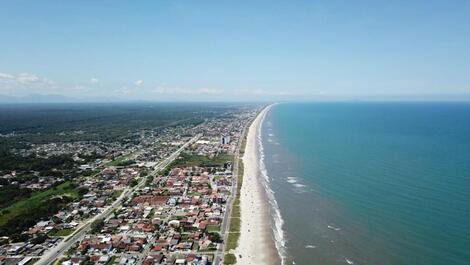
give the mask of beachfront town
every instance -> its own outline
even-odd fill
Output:
[[[30,202],[47,197],[47,207],[30,208],[24,217],[14,219],[16,206],[21,212],[22,203],[16,203],[2,212],[3,235],[0,239],[0,265],[51,264],[71,265],[110,264],[128,265],[177,264],[197,265],[214,264],[223,248],[227,217],[236,183],[234,163],[246,126],[256,115],[259,109],[247,108],[206,120],[198,125],[172,126],[156,131],[149,130],[137,132],[131,141],[116,143],[94,142],[73,142],[36,144],[27,149],[14,151],[19,155],[26,156],[33,154],[39,157],[64,157],[53,170],[27,172],[28,178],[18,177],[27,175],[20,170],[5,172],[0,176],[0,186],[14,185],[18,192],[29,192]]]

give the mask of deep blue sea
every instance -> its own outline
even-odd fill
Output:
[[[284,222],[283,227],[286,244],[286,264],[338,264],[455,265],[470,265],[470,103],[297,103],[275,105],[265,118],[261,131],[267,174]]]

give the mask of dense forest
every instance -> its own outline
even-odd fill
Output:
[[[74,168],[75,164],[74,160],[72,159],[71,155],[61,155],[51,156],[47,158],[43,158],[33,155],[24,157],[22,156],[13,154],[5,150],[0,151],[0,171],[11,171],[15,170],[26,171],[51,171],[52,169],[65,170],[69,170]]]
[[[8,104],[0,105],[0,134],[5,135],[10,134],[9,137],[0,137],[0,149],[20,148],[24,142],[37,143],[79,141],[83,140],[92,141],[97,140],[106,142],[119,140],[128,137],[131,132],[141,129],[154,129],[163,128],[167,126],[183,124],[199,124],[207,118],[221,115],[240,106],[230,106],[212,103],[201,104],[193,103],[91,103],[60,104]]]

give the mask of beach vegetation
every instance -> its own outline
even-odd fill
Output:
[[[239,156],[237,176],[237,190],[235,199],[232,206],[231,214],[229,220],[229,226],[228,235],[225,243],[225,247],[224,264],[236,264],[236,257],[230,252],[237,248],[239,239],[241,234],[240,232],[241,226],[241,219],[240,197],[243,180],[244,165],[242,159],[242,152],[245,148],[246,142],[246,135],[242,139],[242,141],[239,152]]]
[[[231,265],[236,264],[236,262],[237,260],[235,255],[231,253],[226,253],[224,256],[224,265]]]

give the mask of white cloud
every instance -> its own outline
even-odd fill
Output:
[[[36,74],[24,73],[14,74],[0,73],[0,81],[24,84],[39,83],[50,83],[50,81],[46,79],[38,77]]]
[[[207,88],[201,88],[196,91],[200,94],[203,94],[218,95],[223,93],[223,91],[219,89]]]
[[[223,91],[219,89],[203,88],[192,89],[176,87],[158,87],[151,90],[152,93],[157,94],[178,95],[216,95],[221,94],[224,92]]]
[[[24,84],[34,83],[44,81],[44,79],[41,80],[38,76],[34,74],[25,73],[21,73],[17,75],[16,80],[21,83]]]
[[[11,80],[15,78],[13,75],[5,73],[0,73],[0,81],[4,81]]]
[[[137,86],[139,86],[143,84],[143,80],[138,80],[133,83]]]
[[[127,96],[132,95],[134,91],[128,87],[126,86],[124,86],[119,89],[119,93]]]
[[[236,90],[235,94],[239,96],[242,95],[266,96],[269,97],[310,97],[314,96],[323,95],[325,94],[325,91],[321,90],[311,89],[307,91],[303,90],[300,91],[292,89],[293,90],[281,89],[282,90],[274,89],[263,89],[256,88],[252,89],[242,89]]]
[[[94,77],[90,79],[90,83],[92,84],[96,84],[99,83],[100,80],[97,78]]]
[[[13,95],[11,96],[26,95],[32,93],[53,93],[57,91],[58,87],[55,83],[45,78],[39,76],[35,74],[27,73],[12,74],[6,73],[0,73],[0,92],[4,94]]]

